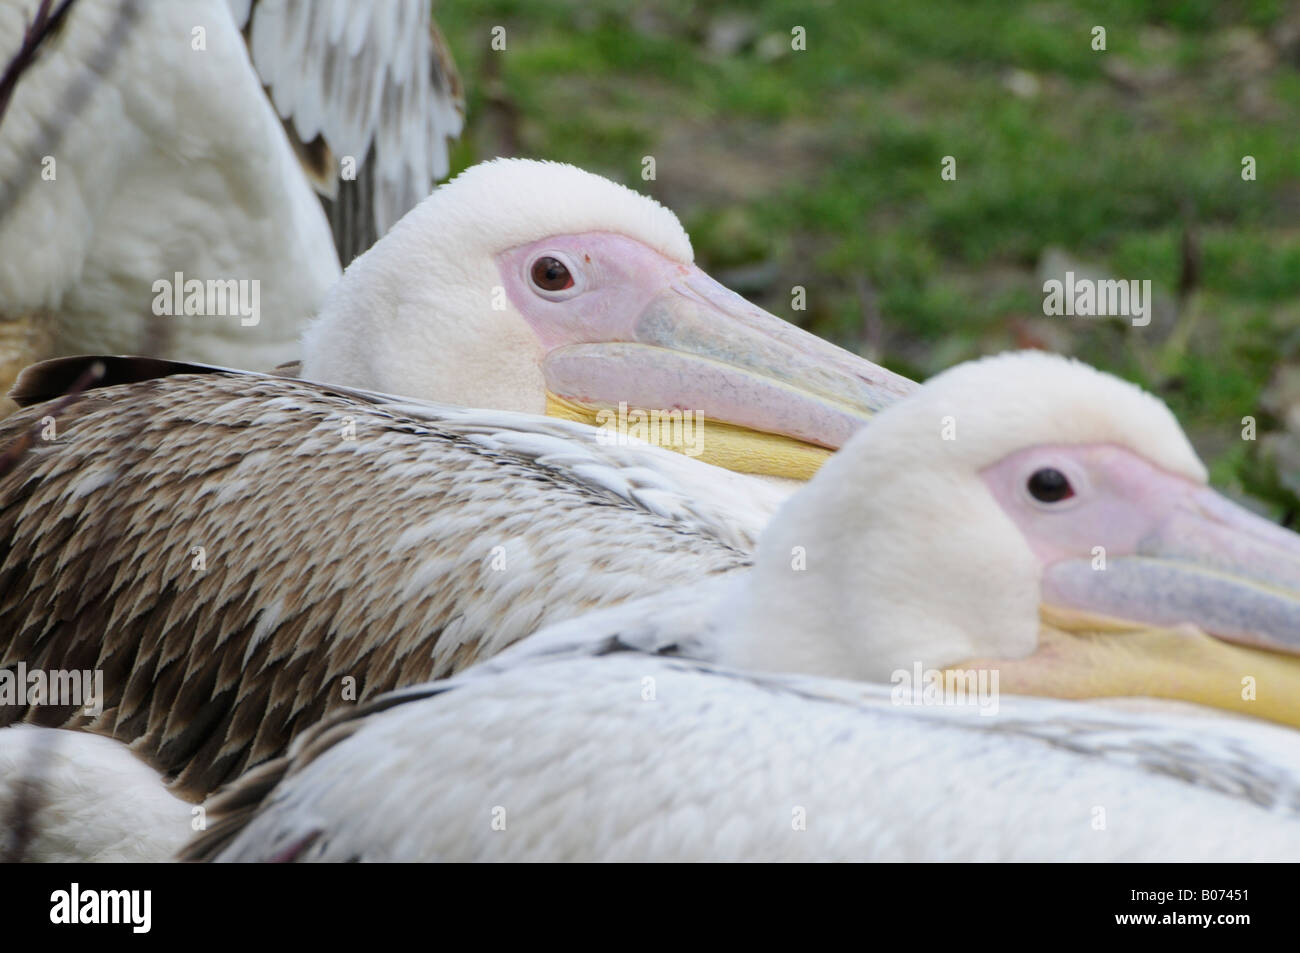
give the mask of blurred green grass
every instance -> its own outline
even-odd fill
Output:
[[[677,0],[635,5],[607,0],[440,2],[434,11],[460,65],[467,91],[470,129],[453,156],[457,169],[499,153],[569,161],[646,191],[676,210],[693,237],[698,263],[772,311],[912,377],[923,378],[959,360],[1023,345],[1063,351],[1143,383],[1171,403],[1221,486],[1265,499],[1277,513],[1299,505],[1241,434],[1241,417],[1259,416],[1264,430],[1277,424],[1259,405],[1276,367],[1300,357],[1300,9],[1280,2],[957,2],[762,2],[728,5]],[[1114,319],[1043,317],[1039,261],[1048,247],[1121,278],[1151,278],[1164,310],[1144,329]],[[789,308],[794,285],[807,288],[808,311]],[[791,27],[806,28],[807,50],[790,50]],[[955,156],[957,180],[940,180],[940,161]],[[642,156],[655,157],[657,179],[641,181]],[[1106,27],[1106,52],[1091,49],[1093,26]],[[1257,181],[1240,178],[1245,154],[1256,159]],[[506,51],[489,48],[495,26],[506,28]]]

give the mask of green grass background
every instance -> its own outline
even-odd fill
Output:
[[[652,194],[678,212],[692,237],[700,265],[772,312],[920,380],[956,362],[1013,347],[1039,346],[1077,356],[1151,388],[1173,406],[1222,488],[1252,498],[1278,518],[1294,519],[1296,477],[1263,442],[1241,440],[1242,416],[1257,416],[1262,438],[1280,429],[1276,382],[1300,356],[1300,8],[1273,0],[1246,2],[957,2],[613,2],[609,0],[443,0],[434,8],[466,83],[469,127],[454,156],[456,169],[500,153],[569,161]],[[1158,315],[1146,329],[1115,319],[1044,317],[1039,263],[1047,248],[1118,277],[1153,280]],[[944,155],[957,158],[957,181],[939,178]],[[807,288],[807,311],[790,309],[794,285]],[[806,29],[807,50],[790,50],[791,28]],[[642,157],[655,157],[657,179],[641,181]],[[1257,180],[1241,180],[1244,155],[1256,159]],[[1091,30],[1106,28],[1107,51],[1093,51]],[[506,51],[489,47],[496,26],[505,27]]]

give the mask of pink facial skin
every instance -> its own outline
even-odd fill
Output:
[[[1300,537],[1244,510],[1196,481],[1162,470],[1127,448],[1114,445],[1050,445],[1024,449],[983,470],[981,476],[996,501],[1020,531],[1043,568],[1042,597],[1048,603],[1156,625],[1194,624],[1221,638],[1300,654]],[[1030,476],[1046,466],[1058,470],[1068,478],[1074,495],[1056,502],[1041,502],[1028,491]],[[1096,546],[1104,548],[1104,563],[1097,558]]]
[[[554,237],[505,251],[497,259],[506,294],[548,351],[567,344],[632,341],[636,322],[652,298],[698,269],[669,259],[641,243],[621,235],[598,232]],[[543,256],[555,257],[568,267],[575,287],[561,292],[548,292],[536,287],[530,277],[531,263]]]
[[[699,411],[710,418],[837,448],[878,409],[911,392],[916,385],[778,319],[723,287],[694,265],[676,262],[625,236],[598,232],[554,237],[503,252],[497,261],[506,294],[545,348],[543,371],[550,391],[585,403]],[[573,286],[556,292],[539,288],[530,273],[540,256],[562,261],[573,279]]]

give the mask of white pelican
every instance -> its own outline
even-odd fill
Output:
[[[1291,730],[1222,716],[1107,712],[1088,705],[990,695],[1007,710],[982,718],[981,707],[928,711],[898,673],[1000,674],[1002,693],[1064,697],[1145,696],[1186,701],[1300,726],[1300,539],[1229,503],[1205,486],[1205,471],[1165,405],[1132,386],[1065,359],[1024,352],[960,366],[937,377],[916,396],[882,412],[776,514],[760,541],[754,566],[559,624],[451,680],[402,690],[328,719],[295,741],[290,756],[256,769],[210,803],[210,826],[186,855],[227,859],[1295,859],[1300,853],[1300,749]],[[893,689],[826,679],[826,675],[895,684]],[[1068,625],[1042,626],[1043,610]]]
[[[757,534],[781,497],[765,485],[658,448],[601,444],[592,429],[570,421],[420,404],[270,376],[233,374],[170,377],[92,390],[55,421],[63,452],[37,444],[1,478],[0,693],[33,671],[99,670],[105,674],[102,716],[78,708],[0,704],[0,719],[84,727],[130,743],[142,760],[107,738],[49,729],[55,767],[44,773],[39,730],[0,728],[0,765],[16,768],[0,786],[0,830],[32,775],[41,783],[28,859],[166,859],[191,832],[190,805],[253,764],[283,752],[290,738],[329,710],[398,685],[453,672],[557,619],[745,565]],[[10,447],[51,410],[47,403],[0,421],[0,447]],[[49,523],[38,517],[47,503],[62,515]],[[155,361],[117,361],[123,371]]]
[[[7,390],[20,366],[42,357],[75,352],[145,353],[265,370],[298,356],[298,337],[340,275],[339,253],[346,261],[426,194],[435,178],[448,173],[447,138],[459,135],[463,105],[454,67],[430,20],[428,0],[260,0],[190,0],[185,3],[138,0],[0,0],[0,70],[8,64],[14,84],[0,124],[0,388]],[[49,27],[30,36],[33,57],[16,57],[42,7]],[[324,192],[331,223],[312,188]]]
[[[218,375],[161,378],[127,389],[101,388],[57,421],[61,432],[99,436],[67,441],[68,455],[28,455],[4,484],[9,489],[74,480],[84,491],[59,496],[60,520],[32,520],[40,503],[3,492],[13,523],[6,586],[23,595],[0,610],[14,636],[1,655],[5,664],[62,665],[88,651],[109,668],[114,699],[124,692],[129,672],[153,713],[130,716],[135,696],[94,727],[130,740],[189,797],[200,797],[251,763],[280,753],[290,736],[345,697],[320,680],[314,695],[296,682],[303,660],[357,679],[359,696],[459,669],[550,621],[739,563],[780,497],[772,488],[678,456],[601,444],[602,430],[480,411],[437,409],[275,379]],[[710,415],[697,432],[701,460],[781,477],[807,476],[869,413],[912,389],[911,383],[785,324],[727,291],[692,264],[689,239],[671,212],[637,193],[566,165],[501,159],[475,168],[439,190],[347,271],[306,341],[304,374],[468,404],[556,413],[592,421],[620,404]],[[72,618],[51,618],[39,608],[47,579],[33,567],[98,557],[52,526],[80,525],[77,539],[91,540],[110,523],[132,529],[111,544],[117,560],[154,567],[123,589],[103,575],[102,612],[131,614],[106,642]],[[260,567],[257,573],[201,572],[148,554],[159,541],[149,530],[162,499],[172,499],[170,546],[181,536]],[[25,376],[23,402],[59,397],[86,363],[69,359]],[[152,451],[120,459],[109,469],[142,492],[123,497],[99,458],[121,439]],[[109,360],[111,383],[168,373],[149,361]],[[419,506],[423,521],[395,538],[383,518],[384,506]],[[367,516],[344,541],[320,517],[320,505]],[[528,468],[539,467],[565,487],[549,518],[533,522],[549,491]],[[636,540],[643,522],[661,542],[591,557],[612,538]],[[48,405],[18,416],[4,427],[6,447],[48,413]],[[303,435],[303,411],[317,421],[316,433],[287,455],[284,441]],[[443,597],[412,601],[411,571]],[[152,696],[148,688],[160,660],[179,665]],[[186,494],[195,468],[209,470],[203,495]],[[664,573],[650,553],[675,551],[678,568]],[[496,452],[493,464],[473,475],[480,446]],[[196,738],[188,715],[223,728]],[[575,507],[588,512],[575,536],[566,521]],[[561,558],[548,558],[549,542],[571,540]],[[501,551],[478,547],[495,525]],[[360,471],[332,456],[343,442]],[[265,533],[265,513],[277,512],[277,532]],[[420,473],[427,497],[403,482]],[[175,569],[184,569],[184,593],[174,592]],[[46,711],[43,723],[61,723],[68,715]],[[359,440],[340,439],[349,420]],[[224,464],[240,455],[235,477]],[[170,698],[190,699],[172,712]]]
[[[769,485],[659,448],[601,443],[598,431],[572,421],[432,405],[273,376],[230,372],[178,375],[92,389],[55,418],[48,403],[23,409],[0,423],[0,446],[13,447],[51,417],[58,437],[34,444],[0,475],[0,550],[0,669],[101,670],[107,691],[103,715],[92,718],[70,708],[0,706],[0,718],[82,726],[136,743],[138,753],[171,776],[175,790],[197,799],[259,760],[279,754],[290,737],[329,709],[395,686],[452,673],[553,621],[744,565],[762,524],[781,498]],[[110,366],[128,371],[149,360],[123,359]]]
[[[622,403],[635,412],[688,411],[705,419],[700,460],[747,472],[804,480],[876,410],[911,392],[916,385],[757,308],[697,268],[689,238],[673,212],[646,196],[570,165],[500,158],[477,165],[439,188],[351,266],[304,336],[302,377],[433,401],[614,424]]]

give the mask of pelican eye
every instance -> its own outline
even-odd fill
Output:
[[[1047,503],[1059,502],[1075,494],[1066,476],[1060,471],[1054,468],[1046,467],[1036,471],[1028,478],[1027,487],[1030,493],[1036,500]]]
[[[574,282],[568,268],[558,259],[548,256],[543,256],[534,261],[531,267],[531,278],[534,284],[539,288],[546,291],[559,291],[573,287]]]

